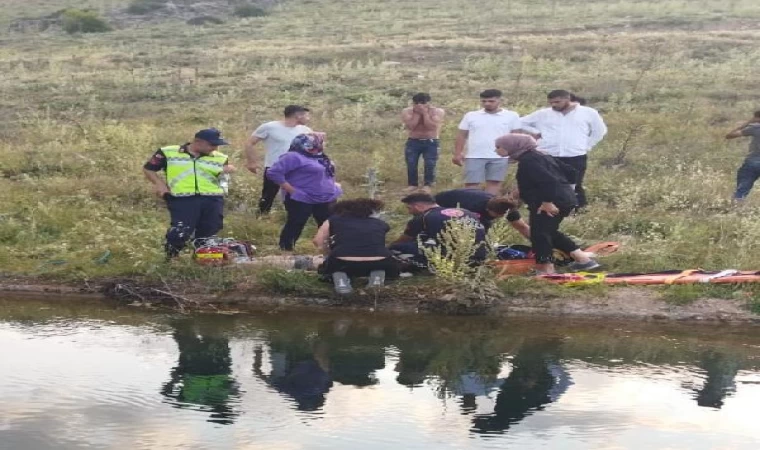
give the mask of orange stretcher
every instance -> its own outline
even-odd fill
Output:
[[[515,275],[523,275],[528,273],[534,268],[535,262],[533,258],[526,259],[495,261],[490,262],[489,265],[495,268],[496,272],[496,278],[500,280]],[[584,251],[589,252],[601,257],[617,252],[620,247],[619,242],[601,242],[588,247]],[[555,254],[559,259],[571,260],[570,256],[556,249]]]
[[[679,270],[642,274],[635,273],[629,274],[595,273],[575,273],[544,275],[536,276],[535,278],[562,285],[572,286],[596,284],[617,285],[669,285],[692,284],[727,284],[750,283],[760,283],[760,271],[740,271],[731,269],[720,271],[707,271],[699,269]]]

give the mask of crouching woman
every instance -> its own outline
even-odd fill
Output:
[[[325,253],[326,257],[322,272],[331,277],[337,293],[344,294],[352,293],[351,277],[369,276],[368,287],[381,287],[385,280],[397,278],[400,270],[385,244],[386,235],[390,229],[389,225],[382,220],[375,217],[378,211],[382,210],[383,202],[377,200],[361,198],[341,201],[333,205],[330,217],[319,228],[313,240],[314,245]]]
[[[557,248],[570,255],[575,261],[571,266],[571,270],[578,271],[595,269],[600,266],[583,251],[569,237],[559,231],[559,227],[563,219],[569,215],[577,203],[573,185],[576,175],[574,170],[551,156],[537,151],[537,143],[532,137],[519,134],[509,134],[496,140],[497,153],[503,157],[509,157],[511,161],[518,163],[516,179],[521,198],[528,206],[530,214],[530,236],[533,249],[536,255],[536,271],[540,274],[554,274],[553,248]]]

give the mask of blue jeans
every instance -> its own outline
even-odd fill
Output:
[[[415,139],[409,138],[406,143],[405,150],[405,156],[408,174],[408,186],[418,186],[418,167],[420,155],[423,157],[424,165],[424,182],[425,186],[432,186],[435,182],[435,171],[438,158],[439,148],[439,139]]]
[[[737,188],[734,197],[736,199],[743,199],[747,197],[755,182],[760,176],[760,159],[755,158],[751,159],[747,158],[738,170],[737,175]]]

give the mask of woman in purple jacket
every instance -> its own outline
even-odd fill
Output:
[[[284,204],[287,212],[287,220],[281,232],[279,245],[282,250],[292,251],[308,220],[312,215],[319,227],[329,216],[329,206],[338,199],[342,193],[340,186],[335,182],[335,168],[327,155],[323,152],[324,144],[324,133],[310,133],[296,136],[292,142],[289,151],[280,158],[267,172],[267,177],[282,188],[286,193]]]

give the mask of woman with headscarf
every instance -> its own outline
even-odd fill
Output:
[[[286,194],[284,204],[288,215],[280,235],[279,247],[283,250],[292,251],[309,218],[313,216],[318,227],[329,217],[329,207],[342,193],[340,185],[335,182],[335,167],[328,156],[324,152],[324,133],[310,133],[296,136],[292,142],[289,151],[281,157],[267,172],[267,177],[279,185]]]
[[[573,271],[593,270],[600,265],[582,251],[569,237],[559,231],[559,226],[563,219],[569,215],[577,203],[573,185],[576,175],[574,169],[562,163],[551,156],[538,151],[535,139],[530,136],[519,134],[509,134],[496,140],[497,153],[503,157],[509,157],[511,161],[518,163],[516,178],[520,196],[527,205],[530,213],[530,229],[532,246],[536,256],[536,271],[541,274],[554,273],[553,249],[556,248],[570,255],[576,261],[570,266]]]

